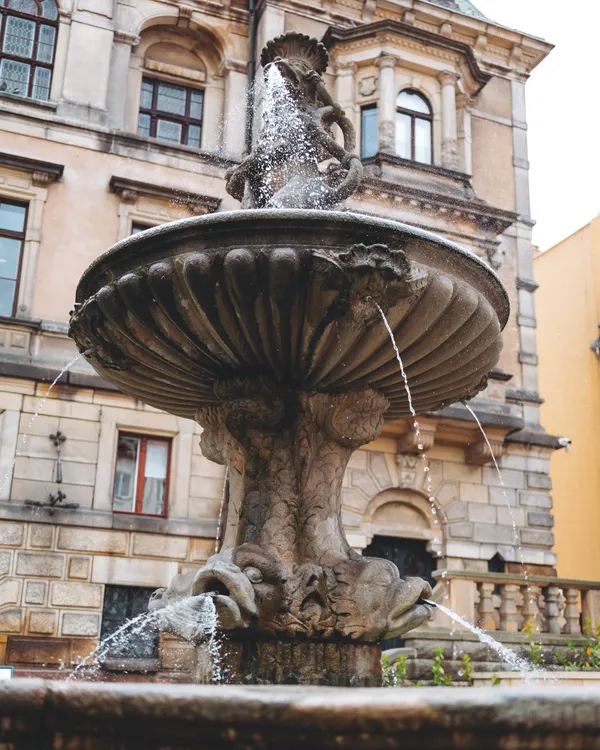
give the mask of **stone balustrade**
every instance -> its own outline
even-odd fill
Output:
[[[435,599],[482,629],[507,633],[516,633],[525,630],[530,622],[534,632],[545,633],[556,636],[580,636],[589,628],[595,631],[600,625],[600,582],[596,582],[531,575],[505,573],[501,574],[446,570],[433,573],[438,583],[435,592]],[[435,627],[444,624],[438,612],[435,622]]]

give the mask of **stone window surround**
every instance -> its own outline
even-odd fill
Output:
[[[19,287],[17,291],[17,318],[29,318],[33,299],[37,262],[42,235],[43,217],[49,186],[61,177],[64,169],[63,165],[40,161],[6,153],[0,153],[0,178],[5,178],[0,184],[0,196],[5,199],[23,202],[28,204],[27,222],[22,253],[22,263]]]
[[[132,225],[137,222],[151,227],[165,222],[165,216],[143,207],[140,203],[140,198],[144,197],[157,199],[164,204],[177,204],[191,216],[215,212],[219,209],[222,199],[164,186],[156,185],[113,176],[109,183],[109,191],[120,196],[118,231],[118,241],[132,235]]]
[[[127,410],[127,416],[124,410],[105,407],[101,411],[97,466],[93,498],[93,510],[113,513],[113,490],[116,461],[118,436],[119,432],[166,438],[171,440],[167,519],[175,518],[187,519],[192,459],[193,441],[198,438],[196,431],[196,425],[188,420],[181,420],[154,410]]]

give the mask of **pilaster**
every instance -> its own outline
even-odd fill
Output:
[[[442,166],[446,168],[455,170],[459,169],[458,150],[457,119],[456,90],[456,86],[459,76],[452,71],[445,71],[440,74],[439,78],[442,88]]]
[[[395,73],[397,60],[394,56],[384,55],[377,59],[377,65],[380,71],[379,82],[379,150],[388,153],[395,153],[395,111],[396,93]]]

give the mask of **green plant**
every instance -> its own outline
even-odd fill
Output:
[[[532,622],[528,620],[523,629],[527,636],[527,640],[529,645],[529,658],[532,664],[538,667],[543,665],[544,661],[542,649],[540,644],[536,643],[533,637],[534,627]]]
[[[491,677],[491,682],[492,686],[499,686],[501,683],[501,679],[498,675],[494,673]]]
[[[432,683],[436,686],[450,686],[452,683],[452,676],[446,673],[443,665],[444,655],[444,648],[436,645],[434,648],[434,656],[431,669],[432,675]]]
[[[464,653],[461,658],[462,664],[461,675],[465,682],[473,683],[473,674],[474,670],[472,664],[472,659],[468,654]]]
[[[384,652],[381,657],[382,679],[382,686],[387,687],[395,686],[394,672],[393,668],[390,663],[389,658]]]
[[[396,684],[400,684],[407,679],[407,673],[408,669],[407,666],[408,658],[405,654],[398,657],[395,666],[395,672]]]
[[[600,671],[600,625],[594,630],[590,620],[586,620],[584,627],[584,633],[586,636],[586,641],[584,647],[584,662],[583,669],[586,671]]]

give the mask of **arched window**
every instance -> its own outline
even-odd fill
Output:
[[[47,101],[49,98],[58,27],[58,8],[56,0],[0,0],[0,91]]]
[[[430,105],[426,98],[414,90],[406,89],[398,95],[396,103],[396,154],[404,158],[428,164],[432,164],[432,113]]]

